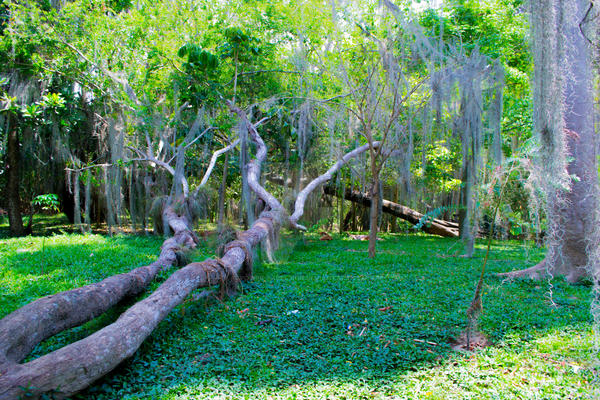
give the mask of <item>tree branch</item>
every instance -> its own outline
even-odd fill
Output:
[[[309,194],[313,191],[320,185],[332,178],[333,174],[343,167],[349,160],[357,156],[370,149],[372,147],[377,148],[382,144],[379,142],[374,142],[371,144],[366,144],[355,149],[345,155],[326,172],[309,183],[298,195],[296,199],[294,213],[290,216],[289,220],[292,226],[302,230],[306,230],[306,227],[298,224],[297,222],[303,214],[304,209],[304,205]]]
[[[208,167],[197,189],[195,190],[194,195],[198,193],[199,188],[203,187],[207,182],[213,170],[217,160],[219,156],[231,150],[239,144],[240,140],[238,137],[234,142],[227,146],[221,149],[214,152],[212,156]]]
[[[280,202],[260,185],[261,165],[266,159],[267,155],[267,148],[264,142],[258,133],[256,126],[249,121],[246,113],[230,101],[226,101],[231,111],[239,116],[246,125],[251,138],[257,144],[257,150],[255,158],[246,165],[248,172],[248,183],[250,187],[257,195],[261,199],[274,211],[281,211],[284,209]]]

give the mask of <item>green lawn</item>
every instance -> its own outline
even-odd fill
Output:
[[[306,242],[292,238],[283,239],[280,264],[257,264],[254,281],[245,285],[242,294],[232,300],[189,303],[169,315],[133,358],[85,392],[79,398],[123,399],[260,399],[264,398],[301,399],[406,399],[568,399],[593,397],[591,316],[589,312],[590,286],[582,285],[570,286],[557,279],[551,282],[503,282],[492,273],[528,266],[542,258],[542,251],[514,242],[493,245],[484,293],[484,310],[479,327],[494,344],[474,354],[456,353],[448,343],[465,328],[465,311],[471,300],[485,248],[481,242],[472,260],[452,256],[458,248],[455,240],[415,236],[386,236],[378,244],[379,254],[374,261],[366,257],[367,243],[344,239],[322,242],[308,235]],[[85,284],[148,262],[158,254],[160,238],[59,235],[58,236],[0,240],[0,308],[2,316],[37,297]],[[92,332],[116,317],[125,304],[103,317],[60,335],[37,347],[34,357]],[[200,260],[212,253],[208,247],[201,247],[194,258]]]

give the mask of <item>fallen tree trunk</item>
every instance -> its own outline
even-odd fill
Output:
[[[54,398],[63,398],[74,394],[112,370],[125,359],[133,355],[142,343],[173,308],[184,301],[194,289],[223,283],[230,288],[240,279],[249,279],[251,272],[251,249],[276,229],[281,218],[281,214],[264,212],[248,231],[242,233],[237,240],[229,244],[223,258],[199,263],[192,263],[175,272],[154,292],[150,296],[134,305],[121,315],[116,322],[81,340],[24,364],[11,363],[9,368],[0,377],[0,399],[16,399],[25,394],[23,387],[27,388],[29,394],[36,398],[44,393],[53,393]]]
[[[167,209],[165,213],[176,235],[163,242],[160,255],[156,261],[149,265],[137,268],[127,273],[112,276],[97,283],[41,298],[17,310],[0,320],[0,374],[4,375],[11,365],[22,360],[42,341],[67,329],[78,326],[100,315],[125,298],[139,294],[147,287],[159,272],[177,264],[182,252],[195,247],[197,240],[195,236],[171,209]]]
[[[78,325],[100,314],[131,292],[139,293],[151,279],[160,269],[160,262],[137,269],[128,274],[117,275],[98,283],[36,301],[14,312],[0,322],[2,345],[0,349],[0,400],[24,397],[37,398],[46,393],[52,393],[53,398],[62,398],[70,396],[87,387],[133,354],[156,327],[173,308],[180,304],[197,288],[222,284],[230,294],[241,279],[251,278],[252,249],[264,239],[273,238],[283,220],[285,211],[278,201],[260,185],[260,165],[266,157],[266,147],[253,125],[248,122],[248,129],[251,137],[257,144],[257,157],[247,165],[250,186],[273,210],[263,212],[250,229],[238,235],[238,239],[226,245],[224,256],[220,259],[190,264],[175,272],[150,296],[132,306],[113,323],[85,338],[24,364],[18,364],[40,341],[70,327]],[[178,259],[177,252],[183,246],[193,245],[198,241],[186,217],[177,215],[171,207],[167,207],[165,216],[176,235],[166,241],[159,261],[164,263],[170,260],[174,262]],[[247,120],[242,110],[231,109]],[[141,284],[132,289],[136,282]]]
[[[266,158],[266,146],[253,125],[239,108],[230,105],[231,110],[240,116],[247,124],[250,136],[257,145],[256,158],[248,163],[248,181],[251,188],[267,205],[272,210],[263,212],[250,229],[239,234],[237,239],[226,245],[224,255],[221,259],[209,260],[199,263],[192,263],[173,273],[156,291],[127,310],[112,324],[81,340],[24,364],[18,364],[39,341],[61,331],[50,326],[63,320],[72,322],[62,322],[61,329],[81,323],[83,318],[71,320],[68,315],[84,311],[89,319],[107,309],[109,304],[119,300],[109,300],[129,293],[127,285],[116,291],[124,294],[112,296],[108,283],[120,283],[126,278],[115,276],[97,284],[71,291],[71,295],[60,294],[55,296],[55,301],[40,299],[38,304],[56,313],[39,326],[32,320],[26,319],[27,306],[15,312],[0,322],[6,331],[3,337],[8,344],[0,348],[0,400],[24,397],[37,398],[46,393],[52,393],[53,398],[63,398],[75,394],[115,368],[121,362],[135,353],[142,343],[173,308],[182,303],[195,289],[220,284],[231,294],[241,279],[250,279],[252,272],[252,250],[264,240],[273,240],[282,223],[287,221],[292,224],[278,200],[265,190],[260,184],[260,165]],[[178,245],[171,248],[169,259],[175,262],[179,246],[192,246],[197,240],[186,218],[178,215],[169,207],[167,218],[175,234],[173,241]],[[35,329],[45,332],[32,339],[26,339]],[[295,205],[300,209],[294,214],[297,219],[302,215],[303,203]],[[8,336],[11,332],[16,334],[18,328],[23,332],[16,340]],[[331,170],[316,180],[320,183],[330,175]],[[17,326],[20,320],[12,315],[21,316],[26,325]],[[145,282],[145,275],[141,273],[140,280]],[[66,312],[58,312],[64,304]],[[36,301],[28,306],[35,309]],[[131,281],[138,279],[134,273]],[[25,345],[18,344],[25,339]],[[84,306],[91,310],[81,310]],[[95,307],[96,302],[103,305]]]
[[[407,221],[413,224],[418,224],[421,219],[424,215],[410,208],[384,199],[382,202],[382,211]],[[430,219],[421,229],[425,232],[446,237],[459,237],[458,224],[448,221],[436,219]],[[344,195],[345,199],[356,203],[369,208],[371,204],[371,198],[360,192],[345,188]],[[340,196],[335,187],[329,186],[324,186],[324,193],[333,196]]]

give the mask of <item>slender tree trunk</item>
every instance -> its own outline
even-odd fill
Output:
[[[16,118],[10,114],[6,153],[6,168],[7,180],[6,191],[10,233],[13,236],[22,236],[24,233],[24,228],[22,220],[20,195],[19,191],[20,181],[20,146],[18,128],[16,124]]]
[[[374,258],[376,255],[376,245],[378,229],[379,205],[380,201],[379,200],[380,195],[379,174],[377,168],[375,157],[371,153],[371,167],[372,179],[371,196],[370,219],[369,241],[368,248],[368,254],[370,258]]]
[[[397,231],[397,218],[393,216],[389,218],[391,218],[391,226],[390,228],[392,233],[396,233]],[[394,203],[398,203],[399,194],[399,190],[397,185],[393,190],[393,196],[392,200]]]
[[[356,206],[355,202],[352,202],[351,209],[352,214],[351,225],[351,230],[354,232],[356,232],[357,228],[357,217]],[[353,190],[353,187],[351,187],[351,190]]]
[[[80,170],[75,170],[74,173],[73,191],[74,199],[74,222],[77,229],[81,230],[82,234],[85,231],[82,225],[81,214],[80,188]]]
[[[144,207],[143,226],[144,232],[147,236],[148,232],[148,223],[151,205],[152,196],[151,195],[151,191],[152,179],[150,175],[148,174],[147,169],[144,169],[144,179],[143,183],[144,187]]]
[[[129,203],[130,222],[132,231],[135,234],[137,230],[137,214],[136,203],[135,176],[135,163],[129,168],[128,181]]]
[[[92,173],[91,169],[86,171],[85,194],[84,193],[85,198],[84,213],[85,231],[89,233],[91,230],[91,183]]]
[[[109,168],[112,168],[109,166],[105,166],[103,169],[104,173],[104,177],[106,206],[106,210],[107,214],[106,218],[108,234],[111,237],[113,233],[113,227],[115,223],[114,220],[114,214],[112,200],[113,199],[111,187]]]
[[[474,183],[472,177],[474,175],[466,170],[474,167],[471,162],[467,159],[463,177],[463,186],[461,189],[461,198],[459,214],[459,228],[460,236],[464,243],[465,249],[465,256],[469,258],[473,256],[474,250],[474,228],[473,230],[474,218],[473,189]]]
[[[344,230],[344,200],[343,195],[338,197],[339,206],[338,215],[339,233],[342,234]],[[345,189],[342,185],[342,191],[346,190]]]
[[[218,212],[218,227],[222,226],[224,222],[225,202],[225,196],[226,184],[228,172],[228,168],[229,154],[226,152],[223,166],[223,170],[221,183],[219,189]]]

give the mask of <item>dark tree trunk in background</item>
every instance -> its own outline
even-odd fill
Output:
[[[10,232],[11,236],[22,236],[24,233],[24,228],[22,220],[20,195],[19,191],[20,185],[20,146],[18,129],[15,116],[9,115],[9,126],[6,151],[6,172],[7,176],[6,191],[8,213]]]

